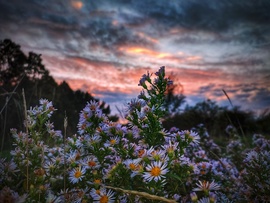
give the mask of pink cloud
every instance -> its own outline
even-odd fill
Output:
[[[178,89],[179,94],[182,90],[186,97],[211,99],[215,101],[223,102],[228,100],[222,91],[222,88],[226,90],[232,99],[241,99],[246,98],[250,104],[256,94],[254,91],[248,92],[249,96],[244,96],[243,87],[238,84],[249,84],[251,78],[245,78],[239,81],[239,76],[234,72],[219,68],[208,68],[200,66],[196,67],[185,67],[188,63],[199,62],[203,64],[203,59],[195,55],[191,56],[181,52],[173,54],[166,52],[159,52],[149,48],[143,47],[121,47],[119,50],[126,54],[120,57],[134,58],[127,63],[109,61],[98,59],[91,59],[79,57],[67,57],[59,58],[59,56],[50,56],[46,55],[43,57],[46,66],[51,72],[54,78],[59,82],[64,80],[68,82],[72,89],[86,91],[98,99],[110,101],[114,100],[111,104],[115,105],[117,99],[120,103],[123,97],[127,98],[127,95],[137,96],[142,88],[138,86],[138,82],[143,74],[148,72],[152,73],[156,72],[160,66],[165,65],[167,77],[171,75],[175,83],[181,84],[183,88]],[[153,62],[153,66],[150,67],[138,60],[142,56],[146,62]],[[142,63],[136,64],[136,60]],[[210,87],[212,83],[216,86]],[[231,90],[236,90],[233,92],[228,92]],[[205,87],[204,91],[200,90]]]

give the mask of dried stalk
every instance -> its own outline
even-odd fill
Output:
[[[68,121],[66,116],[65,115],[64,122],[64,173],[63,171],[64,177],[64,194],[66,191],[66,156],[65,152],[66,148],[66,132],[68,124]]]
[[[142,192],[131,190],[125,190],[120,188],[109,186],[103,186],[106,188],[115,190],[121,192],[130,194],[135,195],[137,195],[148,199],[161,201],[169,203],[177,203],[177,201],[176,200],[168,199],[167,198],[154,195],[144,192]]]
[[[6,106],[5,111],[4,120],[3,133],[2,142],[1,149],[1,153],[3,151],[4,143],[5,136],[6,132],[6,127],[7,115],[7,111],[8,105],[7,107],[8,101],[8,97],[6,97],[6,101],[5,106]]]
[[[26,169],[26,190],[28,193],[29,183],[29,164],[28,149],[28,129],[29,125],[28,127],[27,112],[26,102],[24,90],[23,88],[22,90],[23,103],[24,109],[25,122],[26,132],[26,162],[27,160]]]
[[[8,101],[6,103],[2,108],[0,112],[1,115],[3,111],[7,105],[9,101],[12,97],[13,94],[15,94],[18,87],[23,79],[25,75],[25,73],[21,78],[20,80],[11,93],[6,93],[8,94],[12,94],[10,95],[12,96],[8,97]]]

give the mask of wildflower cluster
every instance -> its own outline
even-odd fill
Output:
[[[147,73],[140,79],[139,84],[143,89],[139,96],[127,105],[126,113],[127,125],[111,122],[107,116],[103,114],[99,103],[95,101],[90,101],[81,112],[78,127],[78,134],[65,138],[60,131],[55,131],[53,124],[49,119],[55,110],[49,101],[42,99],[39,106],[30,109],[25,123],[26,132],[11,131],[14,138],[14,149],[11,153],[12,160],[0,159],[0,201],[5,198],[14,203],[19,199],[23,202],[98,202],[102,203],[129,202],[242,202],[254,200],[259,201],[269,201],[270,186],[269,188],[270,145],[268,140],[256,134],[253,141],[255,147],[241,154],[243,163],[240,168],[234,162],[234,153],[243,147],[239,138],[239,144],[230,143],[225,153],[210,137],[202,125],[188,131],[175,128],[166,131],[162,125],[162,118],[167,112],[163,105],[166,89],[173,82],[165,76],[165,68],[161,67],[154,75],[154,80],[151,74]]]

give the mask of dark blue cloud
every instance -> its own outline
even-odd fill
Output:
[[[126,7],[140,13],[145,18],[149,18],[168,27],[176,26],[185,27],[191,29],[200,29],[216,31],[224,31],[236,25],[239,25],[243,23],[250,24],[250,23],[264,25],[269,27],[270,13],[269,14],[270,6],[270,2],[267,0],[252,1],[254,0],[240,0],[236,1],[232,0],[193,0],[165,1],[149,0],[139,1],[135,0],[131,1],[123,1],[117,0],[115,1],[102,1],[105,5],[115,8]],[[120,8],[118,12],[122,12]]]
[[[239,26],[239,31],[243,26],[243,30],[239,33],[236,33],[239,42],[245,43],[247,40],[259,44],[269,43],[269,38],[267,37],[270,32],[270,1],[266,0],[252,1],[254,0],[240,0],[236,1],[230,0],[197,0],[161,1],[151,0],[139,1],[135,0],[125,1],[118,0],[112,1],[83,1],[84,5],[79,12],[73,9],[69,2],[65,1],[37,1],[33,0],[25,1],[12,0],[0,2],[0,20],[1,24],[7,24],[10,22],[39,22],[51,29],[61,29],[67,26],[70,30],[78,31],[85,37],[89,37],[93,42],[101,45],[107,47],[123,43],[128,43],[132,44],[139,43],[146,43],[132,32],[127,26],[139,26],[147,22],[151,23],[156,28],[154,33],[150,29],[144,31],[157,35],[167,32],[169,28],[178,27],[185,28],[191,30],[203,30],[220,33],[234,28]],[[199,43],[191,37],[179,38],[179,41],[192,42]],[[112,20],[123,20],[123,25],[113,26]],[[222,40],[230,40],[229,38],[221,35]],[[39,25],[32,24],[32,26],[40,27]]]

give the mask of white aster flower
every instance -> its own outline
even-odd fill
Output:
[[[113,136],[115,137],[111,137],[109,140],[108,139],[104,145],[106,147],[114,146],[115,145],[119,143],[120,139],[118,136]]]
[[[210,199],[205,197],[201,198],[198,202],[199,203],[210,203]]]
[[[200,145],[199,144],[200,140],[200,136],[198,135],[199,134],[193,131],[186,131],[188,130],[184,131],[185,133],[185,137],[189,139],[187,140],[189,140],[191,145],[194,146]]]
[[[159,180],[161,180],[168,171],[167,167],[167,163],[163,163],[160,161],[155,161],[150,164],[146,166],[147,173],[146,171],[143,176],[145,180],[146,181],[148,182],[153,180],[157,182]]]
[[[97,190],[93,188],[90,192],[90,194],[94,201],[92,202],[97,203],[113,203],[115,201],[114,192],[111,190],[106,191],[106,189],[104,188],[99,189],[101,190]]]
[[[141,165],[139,164],[142,159],[140,158],[136,158],[138,159],[128,159],[123,162],[126,166],[126,167],[132,171],[131,177],[133,177],[137,174],[138,174],[141,168]]]
[[[100,163],[98,161],[97,157],[93,156],[95,155],[92,155],[88,156],[81,161],[81,163],[84,167],[85,166],[86,169],[96,169],[100,167]]]
[[[83,178],[86,171],[87,170],[83,167],[80,166],[72,170],[69,174],[69,178],[70,182],[74,184],[75,183],[77,183],[83,179],[81,178]]]
[[[196,184],[198,187],[192,190],[195,191],[202,191],[206,192],[215,190],[219,190],[220,188],[220,186],[216,183],[213,181],[210,183],[207,181],[199,181],[199,185],[198,183]]]

